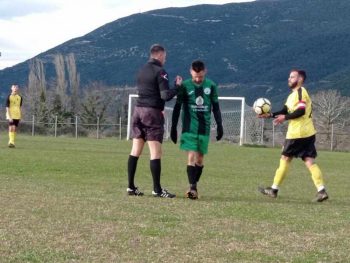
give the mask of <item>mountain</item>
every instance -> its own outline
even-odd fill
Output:
[[[265,96],[276,102],[280,102],[288,92],[287,79],[290,69],[295,67],[305,69],[308,74],[307,85],[312,92],[322,89],[332,88],[340,90],[343,95],[349,95],[350,65],[350,1],[344,0],[334,0],[330,1],[318,0],[262,0],[254,2],[219,5],[200,5],[182,8],[167,8],[136,14],[116,20],[99,28],[84,36],[73,39],[36,56],[44,61],[47,79],[55,79],[52,55],[74,53],[80,75],[82,86],[92,81],[100,81],[108,85],[133,85],[137,69],[148,60],[148,51],[151,44],[160,43],[166,47],[168,54],[165,67],[171,76],[178,74],[189,77],[188,71],[191,61],[198,58],[206,62],[208,69],[208,76],[221,86],[220,95],[245,96],[250,104],[257,96]],[[6,94],[11,83],[15,82],[25,86],[28,78],[29,60],[14,66],[0,71],[0,94]]]

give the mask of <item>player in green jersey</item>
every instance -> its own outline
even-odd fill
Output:
[[[208,145],[210,136],[211,116],[211,112],[213,112],[217,127],[217,134],[216,139],[219,140],[223,137],[223,130],[221,114],[218,99],[217,85],[212,80],[205,78],[206,72],[205,64],[201,60],[197,60],[192,63],[190,71],[192,78],[183,81],[178,93],[177,98],[172,117],[171,140],[177,144],[177,125],[181,109],[183,106],[182,117],[182,131],[179,148],[187,152],[187,173],[190,186],[189,190],[186,192],[186,196],[191,199],[198,199],[197,184],[203,171],[204,163],[204,156],[208,151]]]

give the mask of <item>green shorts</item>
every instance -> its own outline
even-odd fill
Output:
[[[209,137],[208,135],[201,135],[190,133],[182,133],[180,143],[180,148],[181,150],[198,152],[203,154],[207,154],[208,151]]]

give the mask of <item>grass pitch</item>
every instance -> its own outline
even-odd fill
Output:
[[[280,149],[241,147],[223,143],[211,143],[209,153],[205,158],[205,168],[199,184],[200,200],[188,200],[183,197],[187,188],[186,157],[174,144],[164,142],[164,157],[162,161],[162,186],[177,194],[175,200],[151,197],[152,186],[147,149],[139,161],[135,184],[146,194],[142,197],[126,197],[126,163],[132,143],[113,139],[84,139],[37,137],[18,135],[16,149],[6,149],[6,135],[1,135],[0,160],[1,165],[0,182],[0,262],[350,262],[349,248],[350,240],[349,153],[319,152],[318,162],[323,172],[331,199],[323,203],[311,203],[316,192],[308,172],[300,160],[294,160],[289,174],[276,200],[270,199],[257,192],[258,185],[270,185],[279,161]]]

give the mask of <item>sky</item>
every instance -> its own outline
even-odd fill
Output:
[[[149,1],[145,0],[0,0],[0,70],[14,65],[24,61],[61,44],[73,38],[82,36],[105,24],[129,15],[142,12],[169,7],[181,7],[202,4],[223,4],[237,2],[250,2],[254,0],[231,0],[227,1],[221,0],[153,0]]]

